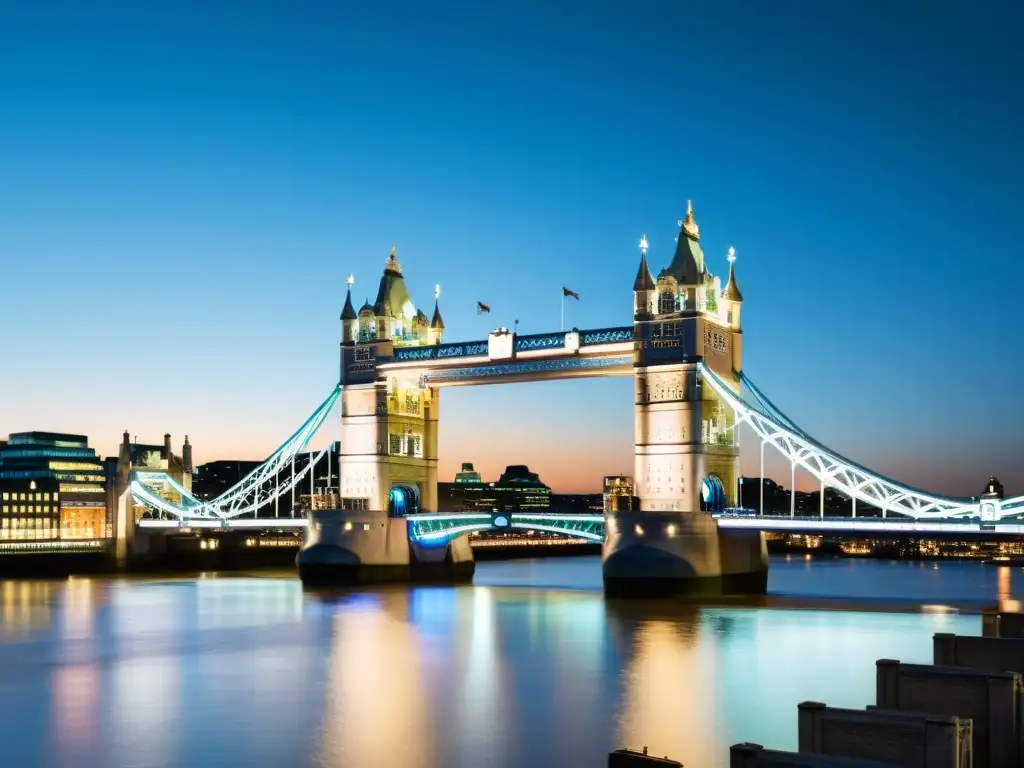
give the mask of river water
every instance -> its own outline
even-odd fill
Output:
[[[796,748],[796,705],[805,699],[858,708],[873,701],[876,658],[929,663],[933,632],[980,633],[978,609],[1024,595],[1024,570],[969,562],[907,563],[861,560],[772,559],[769,599],[762,605],[610,604],[602,598],[598,557],[480,563],[473,587],[395,587],[345,593],[305,593],[292,574],[212,575],[187,579],[75,579],[61,583],[7,581],[0,584],[0,741],[3,765],[117,768],[131,766],[344,766],[348,768],[603,766],[611,748],[647,746],[692,768],[726,766],[729,744],[750,740],[778,748]]]

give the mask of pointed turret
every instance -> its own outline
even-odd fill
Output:
[[[355,320],[357,316],[352,303],[351,294],[351,289],[349,288],[347,292],[346,299],[340,319],[344,321],[347,320]]]
[[[743,297],[736,280],[734,264],[736,259],[734,247],[729,247],[727,258],[730,264],[729,279],[722,293],[723,305],[725,312],[724,319],[736,332],[741,330],[741,312]]]
[[[675,253],[671,263],[664,273],[673,276],[680,285],[701,285],[704,271],[704,257],[699,245],[699,230],[693,215],[692,201],[688,201],[686,218],[678,222],[680,227]]]
[[[428,343],[433,344],[441,344],[443,333],[445,325],[439,309],[439,304],[440,286],[436,285],[434,290],[435,300],[435,305],[428,333]]]
[[[633,287],[634,292],[639,291],[652,291],[656,288],[646,258],[646,252],[647,248],[645,235],[642,240],[641,251],[642,254],[640,263]]]
[[[192,448],[188,437],[186,434],[182,450],[182,463],[183,471],[188,474],[192,473],[193,469]]]
[[[655,306],[656,286],[650,272],[646,258],[648,247],[645,234],[643,235],[639,244],[641,252],[641,259],[637,275],[634,282],[634,318],[653,314]]]
[[[385,266],[379,285],[378,292],[374,305],[376,315],[394,320],[403,318],[409,322],[415,314],[415,309],[402,275],[401,265],[397,261],[396,249],[393,245]]]
[[[723,294],[725,299],[734,302],[740,303],[744,300],[735,276],[734,266],[735,260],[735,250],[730,247],[728,260],[730,265],[729,270],[729,277]]]

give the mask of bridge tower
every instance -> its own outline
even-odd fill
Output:
[[[763,592],[766,586],[767,564],[762,534],[720,531],[709,513],[735,504],[739,470],[739,448],[734,413],[701,378],[701,362],[725,381],[736,381],[742,368],[741,294],[734,270],[734,251],[729,251],[729,276],[725,288],[708,268],[700,244],[700,233],[690,204],[680,229],[672,262],[654,280],[648,266],[646,237],[641,242],[641,260],[634,284],[635,481],[639,510],[609,513],[604,555],[605,593],[616,596],[674,593]]]
[[[343,510],[378,511],[393,514],[437,510],[437,436],[439,401],[437,388],[422,387],[417,370],[382,375],[378,370],[378,362],[393,359],[395,348],[440,344],[445,327],[438,307],[439,290],[435,289],[435,308],[431,319],[412,302],[394,246],[386,261],[373,305],[367,300],[357,314],[351,300],[352,277],[342,314],[341,371],[341,425],[339,467],[339,493]]]

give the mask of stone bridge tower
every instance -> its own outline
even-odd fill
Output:
[[[725,534],[708,514],[734,504],[739,474],[739,451],[734,414],[701,379],[701,363],[729,383],[737,380],[742,367],[741,295],[733,267],[734,253],[729,251],[729,276],[725,288],[707,267],[691,205],[687,208],[671,263],[654,280],[648,267],[646,238],[641,241],[641,259],[634,285],[635,485],[639,510],[610,514],[604,553],[605,585],[610,596],[667,592],[763,592],[767,571],[762,534]]]
[[[342,314],[341,371],[341,424],[339,470],[339,495],[342,508],[357,511],[409,512],[436,511],[439,400],[437,388],[422,388],[416,369],[383,376],[378,370],[378,363],[393,361],[395,348],[439,344],[444,330],[436,293],[432,319],[414,306],[393,247],[384,268],[373,305],[367,300],[357,314],[351,298],[352,277]]]

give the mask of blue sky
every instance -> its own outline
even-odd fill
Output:
[[[355,273],[357,300],[373,292],[390,245],[395,242],[413,297],[426,306],[439,282],[448,339],[476,338],[519,317],[522,332],[557,329],[561,285],[581,292],[566,321],[583,328],[629,323],[639,235],[646,232],[655,269],[670,261],[677,221],[692,197],[711,269],[725,271],[724,251],[734,245],[745,307],[745,370],[798,424],[830,446],[882,472],[940,491],[974,494],[993,471],[1012,489],[1024,490],[1020,351],[1021,209],[1024,204],[1024,57],[1016,38],[1024,13],[1016,3],[604,2],[441,3],[215,2],[12,2],[0,8],[0,353],[0,433],[37,428],[87,433],[102,452],[111,452],[125,427],[145,441],[190,434],[198,461],[268,454],[324,397],[337,377],[338,320],[347,273]],[[444,392],[441,474],[471,460],[493,478],[505,463],[528,463],[560,490],[596,490],[601,474],[632,470],[630,382],[610,380],[463,389]],[[474,314],[477,299],[493,306],[490,317]]]

